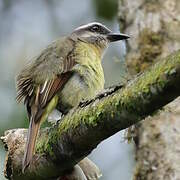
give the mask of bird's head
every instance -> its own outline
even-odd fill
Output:
[[[89,23],[85,25],[83,25],[75,29],[72,34],[75,37],[79,40],[83,41],[84,42],[93,44],[101,48],[102,50],[106,48],[110,42],[114,42],[116,41],[128,39],[129,37],[128,35],[120,33],[113,33],[112,31],[102,24],[97,22],[92,22],[94,23]]]

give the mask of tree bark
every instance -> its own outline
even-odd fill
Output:
[[[7,178],[12,179],[44,179],[55,178],[61,175],[66,171],[70,169],[81,160],[85,157],[102,141],[115,133],[136,123],[165,105],[180,95],[180,51],[178,51],[163,59],[155,64],[143,73],[128,82],[126,86],[116,86],[108,89],[103,93],[99,95],[93,100],[82,103],[71,111],[59,122],[55,126],[41,130],[36,147],[36,153],[33,158],[32,164],[23,175],[21,171],[24,147],[27,129],[16,129],[7,131],[2,139],[8,152],[7,155],[5,167],[5,173]]]
[[[157,1],[137,0],[133,1],[129,0],[119,0],[119,19],[121,31],[129,34],[132,36],[132,40],[128,42],[127,64],[131,73],[134,74],[143,71],[156,60],[165,56],[171,52],[180,48],[180,0],[155,0]],[[180,106],[180,97],[178,99],[167,107],[172,110],[168,112],[163,112],[159,115],[154,117],[149,121],[145,121],[138,126],[135,131],[136,133],[135,137],[137,150],[136,155],[137,164],[136,165],[134,179],[159,180],[180,179],[180,165],[179,161],[180,154],[179,150],[180,145],[180,141],[176,140],[179,138],[180,123],[178,122],[180,110],[177,106]]]

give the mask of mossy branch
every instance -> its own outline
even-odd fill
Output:
[[[68,113],[62,120],[53,127],[42,130],[37,141],[36,150],[32,164],[23,175],[21,172],[21,163],[23,155],[26,134],[26,130],[22,129],[11,130],[7,131],[2,139],[8,152],[5,168],[6,177],[10,179],[46,179],[60,176],[67,170],[71,168],[92,151],[100,142],[119,131],[132,125],[143,119],[176,98],[180,95],[180,50],[179,50],[155,64],[146,71],[128,82],[126,86],[120,88],[119,86],[109,89],[95,99],[91,101],[82,104]]]

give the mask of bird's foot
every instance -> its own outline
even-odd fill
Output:
[[[49,120],[47,121],[53,125],[57,124],[62,118],[63,116],[61,112],[56,109],[54,109],[49,115],[47,120]]]

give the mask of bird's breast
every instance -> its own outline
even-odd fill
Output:
[[[74,67],[73,70],[73,74],[69,80],[67,82],[64,87],[61,91],[59,97],[60,95],[60,102],[59,106],[60,110],[65,112],[72,108],[73,107],[79,104],[81,101],[93,98],[97,94],[102,90],[104,89],[104,74],[103,69],[101,63],[101,58],[98,53],[94,52],[94,50],[90,48],[90,49],[86,47],[84,48],[80,47],[83,49],[78,49],[77,57],[77,63]]]

